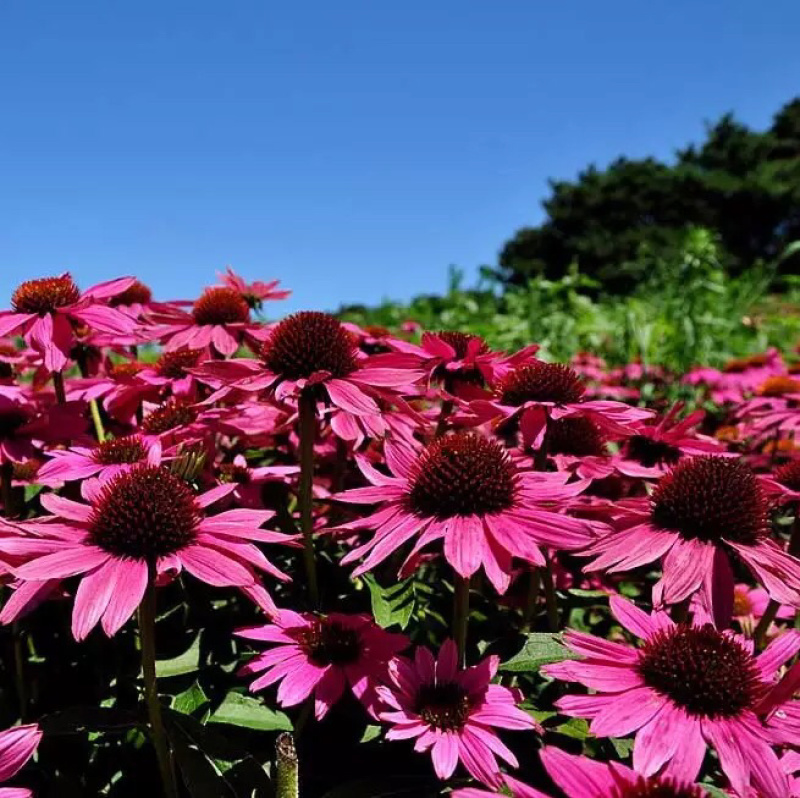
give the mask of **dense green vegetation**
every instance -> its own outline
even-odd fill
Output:
[[[733,277],[726,272],[717,235],[698,227],[685,232],[679,245],[659,256],[643,253],[639,266],[645,277],[627,297],[598,295],[599,283],[573,267],[560,279],[533,278],[524,286],[506,286],[486,273],[477,288],[465,289],[458,271],[452,271],[450,288],[444,297],[422,296],[406,304],[387,302],[375,308],[351,306],[341,309],[342,317],[362,325],[376,325],[395,329],[410,319],[428,329],[456,329],[481,334],[491,345],[511,350],[537,340],[548,357],[563,360],[582,350],[604,355],[611,364],[638,360],[682,371],[695,364],[718,365],[730,357],[760,351],[771,345],[787,350],[800,342],[800,278],[784,277],[785,291],[779,295],[771,292],[782,263],[793,256],[794,247],[770,265],[757,265]]]
[[[582,272],[598,281],[607,292],[626,293],[635,289],[648,272],[648,253],[664,254],[681,247],[687,227],[701,226],[717,232],[719,264],[733,276],[749,269],[753,263],[774,261],[790,242],[800,238],[800,97],[788,102],[776,115],[770,129],[754,132],[728,114],[708,128],[705,142],[678,150],[672,163],[664,163],[653,158],[639,159],[619,158],[603,170],[592,165],[580,173],[576,181],[551,180],[551,194],[542,204],[547,217],[541,226],[521,228],[501,249],[496,275],[507,284],[524,285],[533,277],[561,278],[572,264],[578,264]],[[796,262],[785,267],[798,269]]]

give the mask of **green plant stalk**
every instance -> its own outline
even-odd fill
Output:
[[[439,438],[443,436],[447,429],[447,422],[454,405],[452,400],[444,400],[442,403],[440,412],[435,432],[435,438]]]
[[[98,404],[96,400],[92,399],[89,404],[94,427],[98,443],[103,443],[105,440],[105,432]]]
[[[766,635],[770,626],[775,619],[780,608],[780,603],[771,598],[764,613],[758,623],[753,633],[754,646],[756,650],[761,650],[764,646]]]
[[[0,467],[0,495],[3,505],[3,511],[6,518],[11,518],[15,516],[13,482],[13,465],[10,461],[3,463]]]
[[[466,662],[466,651],[469,610],[469,600],[470,580],[454,573],[454,582],[453,628],[452,633],[457,648],[459,665],[464,668]]]
[[[556,633],[559,629],[559,614],[558,603],[553,574],[552,562],[549,555],[545,554],[546,566],[541,572],[541,577],[544,590],[548,625],[549,630]]]
[[[532,623],[539,597],[541,581],[538,567],[531,566],[528,576],[528,588],[522,615],[521,631],[526,632],[530,631]]]
[[[316,432],[316,402],[313,394],[307,391],[302,391],[299,400],[299,436],[300,460],[299,505],[305,568],[310,600],[315,609],[319,608],[319,591],[313,533],[313,503],[314,446]]]
[[[139,608],[138,615],[145,697],[148,709],[151,735],[156,754],[163,787],[166,798],[178,798],[179,795],[175,771],[164,727],[156,677],[155,636],[156,608],[156,568],[154,562],[148,562],[148,579],[145,594]]]
[[[278,736],[276,743],[276,798],[299,798],[299,764],[293,738],[291,733],[285,732]]]

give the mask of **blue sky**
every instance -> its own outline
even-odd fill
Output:
[[[754,127],[765,127],[779,106],[800,90],[800,4],[793,0],[760,3],[732,0],[625,2],[510,0],[362,0],[295,2],[180,0],[129,3],[2,0],[0,21],[0,307],[20,280],[70,269],[82,286],[120,274],[135,274],[153,287],[160,298],[192,297],[228,263],[249,278],[280,278],[295,294],[285,308],[336,308],[340,302],[372,302],[444,289],[448,263],[468,269],[493,261],[504,240],[520,225],[538,222],[548,177],[570,177],[591,161],[602,164],[619,154],[669,156],[675,148],[702,136],[703,123],[730,109]]]

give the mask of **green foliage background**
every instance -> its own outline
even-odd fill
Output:
[[[724,268],[725,253],[718,234],[704,228],[690,228],[683,233],[679,244],[659,254],[652,250],[642,251],[636,265],[642,277],[627,296],[603,295],[598,281],[580,272],[574,264],[560,279],[532,278],[524,285],[506,285],[486,269],[477,288],[463,288],[461,272],[451,269],[449,291],[443,296],[420,296],[405,304],[386,301],[378,307],[349,306],[341,309],[340,316],[363,326],[376,325],[396,330],[404,321],[413,320],[430,330],[449,329],[479,333],[494,347],[511,351],[537,341],[542,345],[544,357],[563,361],[584,350],[605,357],[611,365],[639,360],[681,373],[694,365],[722,365],[727,359],[761,351],[771,345],[787,351],[800,342],[800,278],[784,274],[781,278],[782,293],[772,293],[783,264],[795,258],[797,246],[790,246],[769,265],[759,263],[734,276]]]

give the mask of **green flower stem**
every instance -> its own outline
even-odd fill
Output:
[[[319,607],[319,592],[313,533],[313,504],[314,446],[316,431],[316,402],[312,393],[304,391],[300,393],[299,404],[300,479],[299,488],[299,508],[304,547],[304,562],[311,604],[315,609]]]
[[[157,684],[155,658],[156,585],[156,572],[155,563],[151,562],[148,566],[148,580],[145,594],[138,612],[145,697],[148,709],[152,742],[154,746],[166,798],[178,798],[179,794],[176,776],[164,728]]]
[[[755,650],[759,650],[763,648],[767,633],[770,626],[775,619],[780,608],[781,604],[773,599],[770,599],[764,614],[759,621],[754,631],[753,636]]]
[[[470,580],[461,576],[456,573],[454,581],[453,631],[453,636],[458,652],[459,665],[463,667],[466,662],[466,655],[467,633],[469,614],[469,600]]]

